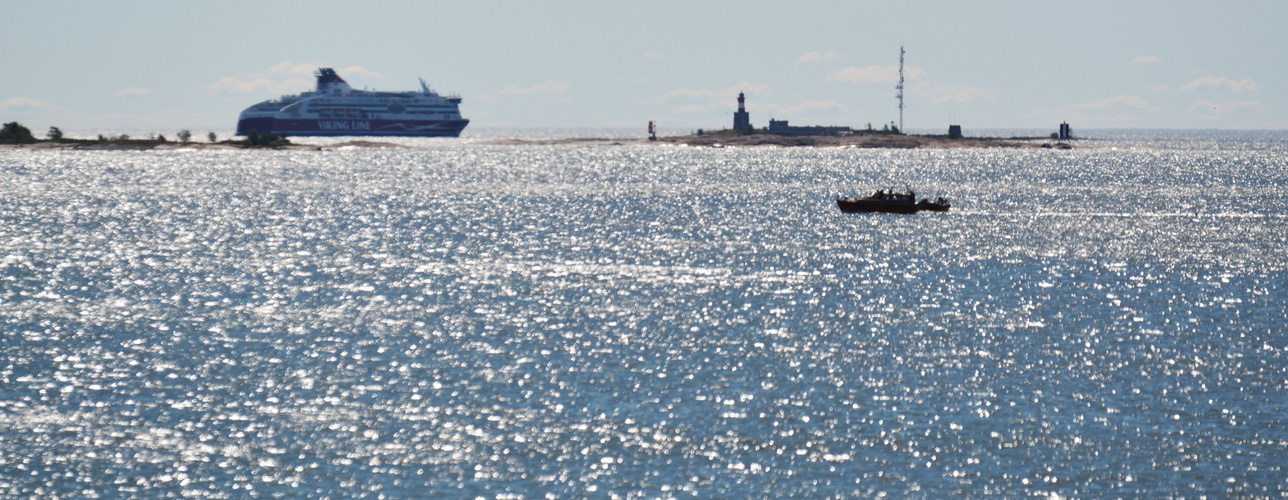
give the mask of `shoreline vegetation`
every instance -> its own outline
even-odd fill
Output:
[[[534,139],[499,139],[470,141],[474,144],[491,145],[572,145],[584,146],[649,145],[666,145],[684,147],[818,147],[911,149],[920,148],[1040,148],[1073,149],[1067,142],[1056,142],[1044,137],[979,138],[973,137],[952,138],[946,135],[910,135],[893,132],[859,132],[847,135],[782,136],[763,133],[742,133],[732,130],[705,132],[700,130],[693,135],[630,139],[594,138]],[[66,138],[57,127],[51,127],[45,139],[37,139],[27,128],[16,122],[8,122],[0,130],[0,149],[55,150],[231,150],[256,149],[293,150],[330,150],[353,147],[376,148],[406,148],[411,146],[387,142],[356,140],[327,145],[295,144],[283,135],[251,133],[244,139],[219,140],[213,132],[207,134],[207,142],[193,141],[190,131],[180,130],[173,141],[162,135],[154,135],[147,138],[132,138],[124,134],[112,137],[100,135],[94,139]]]
[[[145,138],[132,138],[125,134],[114,136],[99,135],[94,139],[66,138],[58,127],[51,127],[45,139],[38,139],[24,126],[16,122],[8,122],[0,130],[0,149],[56,150],[225,150],[260,149],[287,150],[328,150],[349,147],[390,147],[399,148],[408,146],[393,143],[358,140],[326,145],[294,144],[285,135],[271,134],[261,134],[253,130],[243,139],[231,139],[219,140],[213,131],[207,134],[207,142],[193,141],[191,133],[187,130],[178,131],[174,140],[167,139],[163,134],[158,134]]]
[[[374,148],[406,148],[410,146],[400,144],[359,140],[324,145],[302,144],[292,144],[273,146],[250,146],[241,141],[222,141],[215,143],[164,141],[148,139],[128,139],[124,140],[112,139],[105,142],[81,139],[66,139],[58,141],[41,140],[33,143],[12,143],[0,142],[0,149],[39,150],[141,151],[148,150],[329,150],[351,147]]]

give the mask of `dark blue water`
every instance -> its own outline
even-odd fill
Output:
[[[270,497],[645,498],[1045,496],[1052,497],[1277,497],[1288,494],[1288,334],[1288,193],[1288,135],[1281,133],[1111,135],[1080,150],[707,149],[653,146],[502,146],[427,140],[414,149],[277,152],[0,152],[0,497]],[[836,210],[833,198],[906,185],[954,201],[950,214],[846,215]]]

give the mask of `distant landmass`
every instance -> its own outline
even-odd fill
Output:
[[[644,139],[577,138],[532,140],[514,139],[504,139],[480,141],[484,144],[517,145],[543,145],[566,144],[598,145],[651,144],[682,145],[708,147],[739,147],[762,146],[795,147],[836,147],[908,149],[919,148],[1032,148],[1051,147],[1051,144],[1030,142],[1022,138],[1011,139],[977,138],[950,139],[946,136],[887,134],[826,135],[797,137],[766,134],[732,135],[726,134],[703,134],[682,136],[660,137],[655,141]]]

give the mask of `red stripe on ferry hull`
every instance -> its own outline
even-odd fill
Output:
[[[459,137],[460,133],[468,124],[470,120],[416,120],[334,119],[290,119],[252,118],[239,121],[236,135],[245,135],[253,129],[261,133],[284,134],[290,136],[403,136],[426,137]]]

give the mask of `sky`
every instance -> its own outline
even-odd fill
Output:
[[[474,127],[645,127],[650,119],[668,128],[730,128],[738,92],[745,92],[752,124],[762,128],[772,118],[798,125],[880,126],[900,120],[896,91],[900,46],[905,49],[905,130],[1025,128],[1054,129],[1065,120],[1075,129],[1288,129],[1288,1],[916,1],[882,2],[841,1],[457,2],[385,1],[23,2],[0,0],[0,122],[19,121],[41,136],[51,125],[67,130],[155,129],[159,134],[187,127],[200,137],[206,130],[233,130],[239,112],[253,103],[311,89],[317,67],[333,67],[354,86],[383,90],[415,90],[421,76],[436,90],[463,96],[462,113]]]

